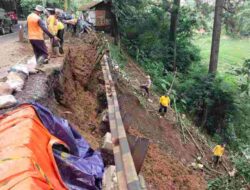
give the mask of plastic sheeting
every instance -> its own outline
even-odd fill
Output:
[[[59,139],[66,143],[69,149],[69,154],[56,149],[54,149],[54,154],[56,162],[60,171],[61,176],[63,180],[69,189],[74,190],[86,190],[84,189],[92,190],[101,189],[101,183],[104,170],[104,166],[102,158],[100,152],[94,151],[89,145],[73,127],[69,124],[67,120],[54,116],[48,109],[37,103],[32,103],[35,109],[39,118],[50,133]]]
[[[49,133],[47,129],[43,126],[34,109],[31,105],[24,105],[12,111],[0,116],[0,189],[5,190],[66,190],[65,185],[61,178],[53,153],[52,146],[55,144],[64,144],[63,142]]]
[[[89,145],[73,127],[69,124],[67,120],[54,116],[49,110],[41,105],[34,103],[30,104],[25,104],[20,106],[15,110],[0,117],[0,123],[5,123],[5,128],[9,127],[10,131],[15,129],[20,132],[24,138],[24,142],[29,142],[30,145],[23,144],[29,148],[29,154],[33,155],[32,158],[36,158],[36,162],[41,166],[42,172],[49,180],[52,184],[48,183],[57,190],[62,189],[64,185],[71,190],[96,190],[101,189],[101,183],[104,170],[104,164],[100,153],[92,149]],[[37,184],[36,189],[50,189],[48,188],[44,188],[37,182],[36,178],[33,178],[32,184],[27,180],[22,183],[27,187],[31,185]],[[2,136],[5,143],[7,139],[13,140],[21,138],[21,136],[16,139],[16,133],[11,134],[7,137],[2,134]],[[9,180],[10,176],[15,181],[17,180],[13,170],[9,175],[7,169],[5,174]],[[13,155],[7,157],[5,160],[9,160],[9,157],[20,158],[19,152],[13,150]],[[58,171],[60,174],[57,179],[54,171]],[[35,147],[37,146],[42,150],[38,151],[38,148],[31,149],[30,147]],[[24,124],[25,120],[30,121],[31,118],[32,122]],[[5,131],[2,124],[0,130]],[[63,184],[59,188],[61,179]],[[3,175],[4,170],[2,170],[0,176]],[[6,145],[5,149],[9,150],[8,146]],[[0,178],[0,190],[2,183]],[[48,155],[46,162],[45,155]],[[6,116],[8,120],[3,120]],[[18,139],[16,143],[21,143]],[[31,163],[29,168],[33,168]],[[46,181],[42,184],[46,186]],[[40,141],[45,138],[48,140]],[[17,190],[22,190],[24,189],[17,188]],[[45,178],[40,176],[41,180]],[[25,111],[28,107],[29,111]],[[16,125],[14,121],[18,121]],[[57,140],[53,140],[53,136]],[[32,118],[37,118],[36,121]],[[37,175],[40,175],[37,170]],[[15,128],[12,127],[14,123]],[[21,164],[20,167],[25,165]],[[54,186],[55,183],[58,187]],[[47,146],[46,143],[50,143]],[[24,154],[22,151],[20,154]],[[24,188],[28,190],[30,188]],[[19,115],[15,113],[20,113]]]

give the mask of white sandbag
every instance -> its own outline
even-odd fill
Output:
[[[7,77],[7,81],[6,82],[13,90],[18,91],[22,91],[23,87],[24,87],[25,79],[25,78],[22,73],[12,72],[10,72]]]
[[[13,66],[10,68],[10,71],[18,72],[22,72],[23,73],[27,76],[29,75],[29,72],[27,66],[23,64],[17,64]]]
[[[4,96],[0,96],[0,109],[3,109],[11,107],[16,105],[17,101],[16,98],[12,95],[2,95]]]
[[[5,95],[11,95],[13,91],[13,90],[9,84],[8,83],[0,82],[0,96]]]
[[[38,72],[38,70],[36,70],[37,64],[35,57],[34,55],[32,58],[28,60],[27,65],[28,70],[30,74],[34,74]]]

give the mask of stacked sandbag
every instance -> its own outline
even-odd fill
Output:
[[[34,74],[38,72],[37,68],[36,70],[37,64],[36,59],[34,55],[31,59],[29,59],[26,65],[27,68],[29,73],[32,74]]]
[[[16,104],[17,102],[15,98],[12,94],[13,90],[10,85],[6,84],[8,83],[1,82],[0,85],[0,109],[3,109],[8,108]]]
[[[0,85],[0,109],[3,109],[11,107],[17,104],[17,102],[16,98],[11,94],[15,91],[22,91],[23,88],[26,80],[29,74],[28,68],[25,65],[21,64],[17,64],[10,68],[9,72],[7,76],[7,80],[5,82],[1,82]]]
[[[12,95],[3,95],[1,96],[0,97],[0,109],[4,109],[9,108],[17,104],[17,102],[16,98]]]
[[[5,95],[9,95],[13,93],[13,90],[9,84],[5,82],[0,82],[0,96]]]
[[[6,83],[15,91],[22,91],[23,88],[26,80],[29,74],[28,68],[24,65],[22,64],[18,64],[11,67],[9,74],[8,74]]]

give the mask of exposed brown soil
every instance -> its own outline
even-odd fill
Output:
[[[88,43],[83,44],[82,41],[71,45],[69,49],[67,54],[62,72],[56,77],[58,81],[54,81],[54,92],[56,100],[61,104],[55,107],[58,113],[68,119],[80,132],[92,146],[94,149],[98,149],[101,137],[97,131],[100,124],[100,118],[99,114],[103,109],[103,107],[98,100],[99,96],[105,95],[105,90],[103,84],[104,84],[101,70],[95,64],[95,58],[97,54],[96,46]]]
[[[150,139],[151,143],[148,152],[142,171],[143,174],[149,186],[149,189],[157,189],[161,190],[170,189],[206,189],[206,183],[202,174],[202,172],[196,172],[186,166],[195,158],[191,155],[195,155],[197,152],[195,148],[192,144],[183,145],[181,142],[181,137],[174,127],[164,119],[160,119],[146,111],[135,96],[127,92],[121,92],[120,90],[119,101],[122,114],[129,114],[131,118],[130,123],[126,123],[126,119],[124,125],[130,125],[129,133],[134,135],[143,136]]]

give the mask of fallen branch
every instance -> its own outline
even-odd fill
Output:
[[[181,129],[184,141],[185,145],[186,143],[186,138],[184,130],[183,124],[178,112],[176,104],[176,100],[174,97],[174,107],[175,109],[177,122],[180,122]]]
[[[176,78],[177,71],[175,71],[174,76],[174,77],[171,84],[169,89],[167,93],[170,94],[172,90],[172,88]]]
[[[221,163],[223,167],[224,167],[228,174],[230,173],[229,169],[225,166],[224,162],[226,161],[223,160],[223,156],[221,159]]]
[[[224,174],[215,170],[211,168],[207,165],[203,163],[202,163],[206,169],[207,169],[212,172],[222,175],[224,175]]]
[[[186,130],[191,138],[193,142],[203,157],[205,157],[205,154],[199,146],[195,140],[191,133],[186,126],[184,126]]]

